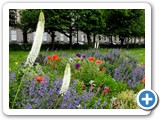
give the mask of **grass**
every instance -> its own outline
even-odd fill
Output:
[[[18,66],[20,64],[26,59],[28,54],[29,54],[29,51],[10,51],[9,54],[9,65],[10,71],[14,71]],[[136,49],[131,49],[125,50],[127,49],[122,49],[122,54],[126,51],[131,54],[141,63],[145,63],[145,48],[134,48]],[[64,52],[68,54],[71,54],[82,53],[83,50],[64,50],[62,51],[49,51],[48,54],[51,55],[55,53],[55,52],[59,55],[62,55],[63,51]],[[101,49],[99,50],[103,53],[108,52],[109,49],[108,48],[106,49]],[[43,54],[47,51],[41,51],[41,54]],[[89,53],[89,50],[85,50],[88,51]]]

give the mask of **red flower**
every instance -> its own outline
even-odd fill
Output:
[[[105,67],[102,67],[101,71],[104,71],[105,69]]]
[[[142,83],[146,84],[145,83],[145,76],[142,80]]]
[[[37,81],[42,83],[46,83],[47,82],[45,77],[41,76],[35,78],[36,80]]]
[[[101,71],[100,69],[100,74],[102,74],[105,69],[105,67],[102,67]]]
[[[52,60],[52,57],[51,56],[47,56],[48,60]]]
[[[104,89],[104,90],[108,92],[110,89],[110,88],[106,86]]]
[[[90,57],[87,59],[91,62],[92,62],[96,59],[94,57]]]
[[[56,54],[52,56],[54,57],[53,58],[57,61],[61,60],[60,59],[58,55]]]
[[[101,60],[97,60],[96,63],[98,65],[102,64],[102,61]]]
[[[110,89],[110,88],[106,86],[103,90],[102,93],[103,94],[108,93]]]

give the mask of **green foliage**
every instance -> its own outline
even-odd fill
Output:
[[[106,17],[106,28],[108,29],[107,33],[112,35],[117,35],[127,37],[132,37],[134,36],[139,37],[144,36],[144,30],[145,32],[144,24],[145,26],[144,21],[145,23],[144,18],[144,10],[132,9],[120,9],[112,10],[113,9],[106,11],[107,16]]]
[[[80,60],[78,59],[80,58],[76,58],[72,63],[72,68],[71,66],[72,72],[72,79],[77,79],[81,81],[82,81],[87,84],[88,83],[92,80],[94,80],[99,74],[99,66],[94,63],[96,62],[91,62],[87,60],[82,61]],[[80,67],[77,69],[76,70],[75,65],[76,63],[80,63]]]
[[[112,98],[111,101],[111,107],[115,109],[136,109],[137,108],[136,97],[136,93],[135,95],[134,91],[130,90],[127,90],[122,92],[118,94],[117,95],[117,96]]]
[[[96,77],[94,81],[96,81],[94,83],[97,88],[96,89],[99,87],[100,87],[102,91],[106,86],[109,87],[110,91],[109,89],[109,94],[107,95],[116,95],[118,90],[120,92],[121,91],[125,91],[127,88],[127,84],[121,82],[117,82],[109,75],[104,74],[99,74],[101,75],[98,75],[97,79]]]
[[[145,88],[145,84],[143,83],[138,83],[140,84],[136,85],[134,89],[132,89],[136,92],[134,93],[137,93],[143,89]]]
[[[54,43],[55,31],[57,31],[63,34],[69,38],[70,40],[70,46],[72,43],[72,36],[75,35],[77,30],[83,31],[87,36],[88,44],[91,45],[91,35],[95,36],[94,37],[93,43],[94,41],[95,43],[95,37],[98,34],[110,36],[118,36],[123,39],[123,41],[127,38],[144,37],[145,29],[145,13],[143,9],[67,9],[69,10],[63,9],[45,9],[43,10],[45,17],[45,31],[48,32],[51,36],[52,40],[52,44]],[[37,20],[40,10],[36,9],[31,9],[29,10],[21,10],[20,15],[20,27],[24,33],[27,33],[35,31],[36,27]]]

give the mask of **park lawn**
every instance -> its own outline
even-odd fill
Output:
[[[133,49],[127,50],[127,52],[132,54],[133,52],[133,57],[134,57],[141,63],[145,64],[145,49],[143,48],[136,48],[138,49]]]
[[[10,51],[9,54],[9,65],[10,71],[14,71],[18,66],[20,64],[26,59],[28,54],[29,54],[29,51]],[[142,64],[145,64],[145,48],[134,48],[136,49],[131,49],[125,50],[127,49],[122,49],[122,55],[125,52],[127,52],[133,56],[135,58]],[[81,52],[85,50],[63,50],[64,51],[50,51],[49,50],[48,55],[52,55],[56,53],[57,54],[61,56],[63,53],[70,54],[83,53]],[[107,50],[111,50],[108,48],[104,48],[106,49],[100,49],[99,48],[100,52],[104,53],[109,51]],[[46,51],[42,51],[39,53],[44,54],[46,53]],[[86,51],[90,51],[88,50],[86,50]]]

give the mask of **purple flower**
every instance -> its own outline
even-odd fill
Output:
[[[81,66],[80,63],[76,63],[75,66],[76,70],[77,69]]]
[[[29,104],[27,104],[26,107],[26,109],[32,109],[32,106]]]
[[[11,73],[10,76],[10,80],[14,80],[16,77],[15,73]]]
[[[81,54],[77,53],[76,56],[80,58],[81,58]]]
[[[83,55],[82,58],[85,59],[86,59],[86,55]]]

